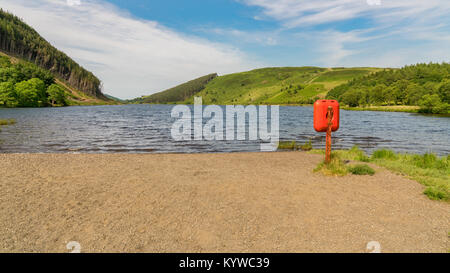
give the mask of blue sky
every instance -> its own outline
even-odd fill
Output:
[[[104,92],[122,98],[131,98],[160,91],[196,77],[214,72],[225,74],[269,66],[299,66],[310,65],[326,67],[341,66],[351,67],[359,66],[398,67],[419,62],[441,62],[450,60],[450,1],[446,0],[288,0],[148,0],[2,0],[0,6],[21,17],[49,41],[99,77],[104,84]]]

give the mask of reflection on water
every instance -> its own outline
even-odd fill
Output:
[[[113,152],[122,153],[179,153],[260,151],[259,141],[191,141],[177,142],[171,139],[170,130],[175,119],[170,117],[171,105],[123,105],[121,106],[88,106],[57,108],[32,108],[0,109],[0,118],[14,118],[18,122],[14,125],[2,127],[0,134],[0,153],[49,153],[68,152],[101,153]],[[349,148],[356,144],[369,153],[375,149],[388,148],[401,152],[419,153],[434,152],[440,155],[448,155],[450,150],[450,118],[418,115],[409,113],[348,111],[341,110],[341,122],[339,131],[333,134],[335,149]],[[325,141],[324,133],[316,133],[313,128],[313,114],[312,107],[280,107],[280,140],[296,140],[302,143],[311,138],[314,148],[323,148]]]

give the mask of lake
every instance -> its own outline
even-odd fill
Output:
[[[0,134],[0,152],[5,153],[171,153],[234,152],[260,151],[260,141],[173,141],[170,130],[175,119],[170,115],[173,105],[120,105],[118,106],[80,106],[57,108],[22,108],[0,109],[0,119],[14,118],[18,123],[10,126],[2,126]],[[341,109],[340,129],[333,134],[333,149],[351,148],[355,144],[369,153],[376,149],[387,148],[400,152],[418,153],[433,152],[440,155],[448,155],[450,151],[450,118],[395,112],[346,111]],[[280,109],[280,140],[296,140],[301,144],[311,139],[314,148],[324,148],[326,134],[315,132],[313,128],[313,107],[283,106]]]

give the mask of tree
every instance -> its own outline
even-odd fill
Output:
[[[355,107],[359,105],[361,105],[359,104],[365,101],[365,100],[363,92],[359,90],[352,90],[345,93],[341,96],[341,101],[345,104],[349,105],[351,107]]]
[[[414,83],[410,83],[406,89],[406,94],[407,92],[406,99],[408,104],[411,105],[417,105],[417,104],[422,97],[423,97],[425,93],[425,89],[421,86],[417,84]]]
[[[394,106],[397,102],[397,100],[396,96],[398,91],[396,87],[395,86],[391,86],[384,89],[383,88],[382,94],[384,101],[387,105],[391,105],[394,104]]]
[[[355,99],[351,98],[352,93],[354,96],[359,89],[365,95],[360,98],[359,105],[363,105],[365,101],[371,104],[391,104],[418,105],[424,95],[438,94],[442,102],[441,107],[443,110],[446,103],[450,103],[450,63],[430,63],[428,64],[418,64],[404,67],[400,69],[389,69],[369,74],[360,78],[356,78],[334,88],[328,92],[327,97],[331,99],[345,100],[355,104]],[[439,108],[434,107],[435,111]]]
[[[96,97],[103,98],[101,91],[101,81],[91,73],[83,68],[64,53],[55,48],[38,34],[35,30],[25,23],[19,18],[11,14],[0,9],[0,51],[20,57],[36,65],[45,70],[51,71],[56,76],[63,79],[71,85],[85,93]],[[18,80],[14,83],[16,83],[33,78],[41,78],[49,87],[53,82],[50,73],[33,70],[30,76],[27,65],[21,72],[29,78]],[[2,60],[0,64],[3,68]]]
[[[420,102],[420,112],[424,113],[445,114],[449,113],[450,107],[448,103],[442,102],[438,94],[428,94],[423,96]]]
[[[438,90],[439,95],[441,99],[443,102],[450,103],[450,80],[445,80],[447,81],[444,81]]]
[[[62,89],[59,85],[53,84],[49,86],[47,90],[48,97],[48,101],[53,107],[56,103],[56,105],[64,105],[66,104],[65,97],[65,93],[63,87]]]
[[[25,107],[40,107],[46,105],[46,94],[45,85],[43,81],[36,78],[34,78],[27,81],[23,81],[15,85],[15,91],[17,95],[18,101],[18,106]]]
[[[406,98],[406,90],[408,86],[408,81],[405,79],[400,79],[402,80],[398,80],[394,85],[394,90],[393,88],[394,94],[394,96],[395,104],[399,104],[401,103],[405,104],[407,103]]]
[[[420,102],[421,110],[421,112],[426,113],[433,113],[433,108],[437,106],[437,105],[441,103],[441,101],[438,95],[435,94],[431,95],[428,94],[423,96]]]
[[[383,84],[377,84],[375,87],[370,90],[369,95],[370,103],[373,104],[378,105],[382,103],[385,99],[383,96],[383,91],[386,90],[386,86]]]
[[[9,107],[14,107],[18,104],[17,97],[15,91],[15,87],[13,83],[9,82],[4,82],[0,83],[0,105],[6,106]]]

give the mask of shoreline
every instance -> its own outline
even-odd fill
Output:
[[[447,252],[450,248],[448,233],[450,229],[450,207],[448,203],[429,200],[422,192],[424,188],[421,184],[376,166],[376,174],[372,176],[329,177],[312,172],[323,156],[302,152],[279,152],[273,153],[163,154],[0,154],[0,170],[4,175],[0,177],[0,186],[4,194],[0,198],[0,252],[68,252],[65,245],[70,241],[80,242],[82,252],[366,252],[366,244],[371,241],[379,241],[383,252]]]
[[[413,113],[426,116],[446,117],[450,117],[450,114],[439,114],[421,113],[419,112],[420,106],[411,106],[378,106],[360,107],[356,107],[340,106],[340,110],[355,111],[361,111],[384,112],[392,112],[409,113]],[[123,105],[129,105],[127,104],[134,105],[175,105],[192,105],[194,104],[176,103],[168,103],[164,104],[158,103],[124,103]],[[313,107],[313,104],[276,104],[280,106],[293,107],[299,106],[302,107]],[[271,106],[273,104],[255,104],[256,106],[263,105]],[[252,104],[245,104],[242,106],[250,105]],[[220,104],[216,104],[222,106],[227,106]],[[210,104],[202,104],[205,105],[212,105]],[[239,103],[235,105],[240,105]]]
[[[408,113],[412,113],[426,116],[443,117],[450,117],[450,114],[442,114],[420,113],[419,110],[420,106],[381,106],[359,107],[355,107],[341,106],[340,109],[350,111],[361,111],[384,112],[391,112]],[[82,106],[112,106],[135,105],[192,105],[194,104],[174,103],[168,103],[164,104],[158,103],[128,103],[118,102],[110,103],[104,102],[106,103],[91,104],[87,103],[67,105],[65,106],[39,107],[34,107],[35,108],[53,108],[55,107],[60,108]],[[313,107],[313,104],[278,104],[279,106],[292,107]],[[6,109],[23,108],[25,109],[33,107],[8,107],[0,106],[0,109]],[[267,104],[256,104],[256,106],[263,105],[272,106]],[[217,104],[221,106],[225,106],[227,105]],[[205,105],[212,105],[210,104],[202,104]],[[250,104],[246,104],[245,106]]]

